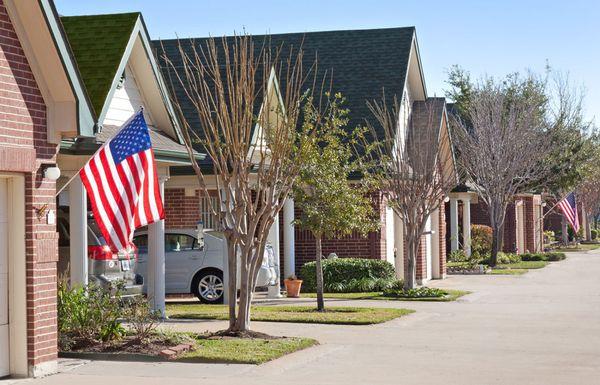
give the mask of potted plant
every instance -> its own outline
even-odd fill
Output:
[[[299,279],[294,275],[290,276],[284,280],[285,288],[286,286],[287,297],[292,298],[299,298],[300,294],[301,286],[303,281]]]

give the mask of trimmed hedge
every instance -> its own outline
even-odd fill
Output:
[[[544,253],[529,253],[521,254],[521,261],[546,261],[550,262],[564,260],[566,257],[565,253],[559,252],[548,252]]]
[[[337,258],[322,260],[323,270],[324,286],[325,292],[358,292],[381,291],[398,285],[395,275],[394,266],[387,261],[357,258]],[[316,292],[316,262],[312,261],[303,265],[300,271],[300,277],[303,281],[302,289],[306,292]]]

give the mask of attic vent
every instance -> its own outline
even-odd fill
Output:
[[[116,89],[120,89],[124,87],[125,82],[126,78],[126,76],[125,72],[123,72],[116,87]]]

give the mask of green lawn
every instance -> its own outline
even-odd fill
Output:
[[[555,249],[552,251],[563,252],[568,252],[585,251],[594,250],[600,248],[600,244],[579,244],[576,246],[572,246]]]
[[[414,301],[437,302],[447,302],[456,300],[458,298],[470,293],[469,291],[446,289],[442,289],[448,294],[443,297],[428,297],[414,298],[400,297],[396,298],[392,297],[386,297],[382,295],[382,292],[373,292],[351,293],[325,293],[324,298],[335,299],[362,300],[380,300],[403,301]],[[300,296],[307,298],[316,298],[316,293],[304,293]]]
[[[196,338],[196,349],[177,358],[178,361],[193,362],[209,362],[232,363],[261,364],[291,353],[300,350],[319,344],[315,339],[290,337],[270,339],[249,338],[214,337],[206,338],[201,336]]]
[[[499,264],[493,269],[539,269],[544,267],[548,265],[548,262],[544,261],[523,261],[521,262],[505,264]]]
[[[496,275],[522,275],[528,272],[529,269],[539,269],[544,267],[548,265],[548,262],[544,261],[524,261],[520,262],[507,264],[499,264],[489,272],[489,274]]]
[[[493,269],[487,274],[498,275],[522,275],[528,272],[528,270],[526,269]]]
[[[251,319],[255,321],[308,323],[329,324],[364,325],[382,323],[414,312],[413,310],[405,309],[375,308],[347,307],[326,307],[326,312],[317,312],[315,306],[252,306]],[[205,319],[228,320],[228,308],[224,305],[180,304],[168,304],[167,309],[167,314],[170,318],[189,319]]]

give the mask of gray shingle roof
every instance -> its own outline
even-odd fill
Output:
[[[269,35],[272,47],[282,46],[284,55],[291,48],[296,49],[302,45],[304,52],[304,68],[312,65],[316,56],[318,60],[318,78],[322,78],[324,74],[332,75],[332,85],[333,91],[342,93],[347,100],[346,107],[350,109],[350,126],[363,124],[365,118],[372,118],[366,102],[381,98],[383,88],[389,97],[396,95],[401,98],[404,87],[411,47],[415,31],[415,27],[376,29],[277,34]],[[153,42],[159,58],[164,54],[176,65],[181,62],[178,46],[179,42],[189,53],[193,43],[197,47],[206,47],[207,38],[196,38],[192,39],[166,40]],[[179,85],[174,83],[174,92],[181,102],[186,118],[192,127],[200,125],[191,103],[185,103],[185,97]],[[266,35],[255,35],[256,46],[260,46],[265,41]],[[162,66],[165,78],[169,78],[168,69]]]

